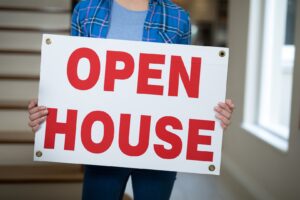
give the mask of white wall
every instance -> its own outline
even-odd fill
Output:
[[[299,89],[300,83],[299,79],[300,75],[300,53],[296,53],[296,62],[294,74],[294,86],[298,86],[298,88],[294,87],[294,91],[291,123],[292,127],[290,135],[289,153],[283,153],[279,151],[242,129],[241,125],[243,117],[244,89],[246,59],[247,51],[247,43],[250,0],[230,0],[229,36],[230,58],[228,84],[228,97],[232,98],[237,106],[233,118],[233,125],[228,129],[224,139],[224,157],[223,161],[224,165],[230,167],[232,172],[249,190],[253,192],[257,199],[285,199],[289,200],[300,199],[300,192],[299,188],[300,178],[300,146],[299,115],[300,90]],[[298,15],[296,39],[296,48],[300,49],[300,2],[298,1],[297,9]]]

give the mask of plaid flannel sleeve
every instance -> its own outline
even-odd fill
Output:
[[[180,43],[183,44],[191,44],[191,25],[190,16],[188,12],[186,12],[186,15],[184,19],[186,22],[184,26],[183,27],[183,35],[182,35]]]
[[[80,3],[78,3],[75,7],[72,14],[71,21],[71,36],[82,36],[82,32],[80,22],[80,17],[79,13],[80,7]]]

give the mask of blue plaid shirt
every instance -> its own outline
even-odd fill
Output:
[[[166,43],[186,44],[190,44],[191,38],[191,27],[189,15],[186,11],[173,3],[169,0],[149,0],[149,7],[143,29],[143,41]],[[92,37],[105,38],[107,37],[110,20],[110,14],[112,2],[114,0],[81,0],[76,6],[73,12],[71,28],[71,35],[75,36]]]

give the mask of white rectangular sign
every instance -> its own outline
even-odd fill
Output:
[[[215,117],[214,107],[225,100],[228,57],[229,52],[227,48],[205,47],[187,45],[165,44],[78,37],[51,35],[43,35],[39,93],[39,104],[47,107],[49,111],[46,122],[42,124],[35,137],[34,154],[34,161],[44,161],[126,167],[210,174],[220,174],[222,137],[222,129],[219,122]]]

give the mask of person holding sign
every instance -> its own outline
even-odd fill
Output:
[[[83,0],[78,3],[75,8],[72,17],[72,26],[71,35],[73,36],[116,39],[166,43],[190,44],[191,38],[191,25],[188,13],[173,3],[169,0]],[[86,165],[84,177],[83,192],[82,198],[90,200],[95,199],[117,200],[122,198],[129,176],[131,176],[132,180],[133,190],[135,199],[148,200],[146,199],[166,200],[170,198],[171,193],[176,176],[176,172],[153,170],[114,167],[94,166]],[[43,106],[38,106],[37,100],[31,100],[28,106],[29,118],[29,125],[35,133],[38,130],[41,123],[45,122],[48,112],[47,108]],[[220,121],[223,130],[229,126],[231,117],[234,107],[232,100],[228,99],[224,102],[220,102],[215,108],[216,116]]]

